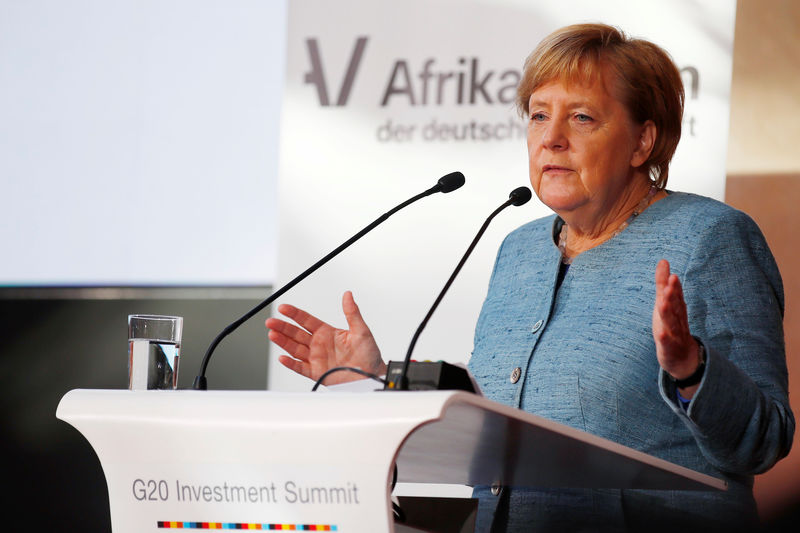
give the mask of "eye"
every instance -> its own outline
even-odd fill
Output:
[[[540,112],[536,112],[531,114],[530,119],[531,122],[540,122],[544,121],[546,117],[543,113]]]
[[[580,123],[589,123],[593,121],[594,119],[588,115],[581,113],[579,113],[575,115],[576,120]]]

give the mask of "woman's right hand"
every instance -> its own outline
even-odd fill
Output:
[[[279,362],[291,370],[315,381],[331,368],[343,366],[356,367],[377,375],[385,374],[386,366],[381,357],[380,351],[370,330],[363,319],[350,291],[343,295],[342,306],[349,329],[345,330],[335,328],[304,311],[288,304],[283,304],[278,307],[279,312],[299,325],[300,327],[278,318],[268,318],[265,325],[269,330],[269,339],[289,353],[279,357]],[[337,372],[330,375],[324,382],[328,385],[363,379],[360,375],[350,372]]]

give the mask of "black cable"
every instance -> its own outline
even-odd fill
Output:
[[[396,523],[405,523],[406,519],[405,514],[399,504],[392,501],[392,505]],[[397,464],[395,462],[393,470],[393,475],[391,484],[390,493],[393,493],[397,482],[398,474]]]
[[[348,371],[356,373],[379,382],[385,385],[387,381],[379,376],[365,371],[356,367],[334,367],[323,373],[315,383],[310,392],[315,392],[323,382],[330,374],[340,371]]]
[[[392,505],[396,523],[405,523],[406,519],[405,514],[401,507],[393,501]]]

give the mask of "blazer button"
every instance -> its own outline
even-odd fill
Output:
[[[533,326],[531,331],[532,333],[536,333],[541,327],[543,324],[543,320],[538,320]]]
[[[511,373],[510,378],[510,382],[515,384],[519,381],[521,374],[521,368],[519,367],[515,367]]]
[[[492,495],[497,496],[500,494],[501,490],[501,486],[498,484],[495,484],[491,485],[490,490]]]

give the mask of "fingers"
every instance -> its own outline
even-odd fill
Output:
[[[667,260],[661,259],[657,265],[655,276],[656,292],[656,299],[655,308],[656,312],[665,323],[664,325],[672,329],[680,328],[686,316],[686,306],[684,301],[682,287],[678,276],[674,274],[670,274],[670,266]]]
[[[681,284],[677,275],[670,274],[669,263],[662,259],[657,265],[655,277],[656,285],[656,296],[653,317],[653,334],[662,367],[669,368],[675,359],[682,359],[686,357],[687,347],[693,341],[688,324],[688,313]]]
[[[662,292],[662,297],[660,302],[658,302],[658,309],[666,327],[670,329],[673,334],[682,335],[688,330],[688,319],[686,305],[683,296],[682,286],[677,276],[673,274],[669,276],[667,283]]]
[[[351,332],[358,334],[369,333],[369,329],[365,322],[355,301],[351,291],[346,291],[343,296],[342,301],[342,308],[348,325]]]
[[[314,316],[300,309],[288,304],[282,304],[278,307],[278,311],[285,316],[289,318],[310,332],[313,333],[321,327],[327,324]]]
[[[270,318],[266,320],[265,325],[269,331],[268,336],[270,340],[285,350],[293,357],[302,361],[308,361],[310,354],[310,346],[315,332],[328,325],[307,312],[288,304],[282,304],[277,308],[280,313],[296,322],[301,328],[278,318]]]
[[[295,340],[276,330],[270,330],[268,335],[269,340],[285,350],[287,352],[293,357],[300,360],[308,361],[310,354],[310,350],[309,345]]]
[[[681,307],[683,303],[682,290],[677,275],[670,274],[670,266],[667,260],[661,259],[657,265],[655,277],[656,291],[656,297],[655,308],[656,316],[661,322],[659,330],[665,338],[672,337],[676,329],[680,329]]]
[[[308,345],[311,339],[311,334],[305,330],[278,318],[272,318],[266,319],[265,326],[271,331],[275,331],[301,344]]]
[[[657,295],[659,290],[663,290],[666,286],[670,275],[670,266],[668,261],[662,258],[657,265],[655,277]]]
[[[298,342],[307,344],[310,339],[310,335],[328,324],[307,312],[288,304],[281,304],[278,308],[279,312],[299,325],[307,331],[304,331],[282,320],[271,318],[266,321],[266,327],[271,330],[276,330]],[[369,330],[354,299],[351,291],[346,291],[343,296],[342,306],[346,319],[351,330],[355,329],[360,331]]]
[[[285,355],[281,355],[278,360],[281,364],[290,370],[311,379],[311,368],[308,364]]]
[[[688,311],[684,296],[682,285],[677,275],[669,273],[669,262],[662,260],[657,265],[655,278],[656,284],[656,296],[653,314],[653,334],[656,347],[656,353],[660,366],[671,375],[680,378],[685,377],[692,374],[696,368],[699,351],[697,343],[691,335],[688,318]]]

